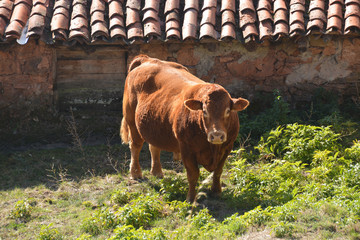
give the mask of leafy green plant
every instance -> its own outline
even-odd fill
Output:
[[[16,202],[14,208],[10,213],[10,217],[16,220],[21,222],[25,222],[29,221],[31,217],[32,209],[33,209],[28,200],[20,200]]]
[[[140,195],[138,198],[133,200],[129,203],[118,209],[118,210],[115,214],[120,224],[127,225],[131,225],[136,228],[140,228],[142,226],[149,226],[152,221],[161,215],[161,212],[164,206],[164,202],[160,201],[159,195]]]
[[[63,237],[58,230],[59,229],[54,228],[52,223],[51,223],[48,225],[42,226],[39,234],[37,239],[40,240],[62,240],[63,238]]]
[[[94,236],[95,236],[101,233],[102,231],[102,227],[100,221],[97,217],[94,216],[84,219],[81,225],[81,229],[82,231],[90,234]]]
[[[114,231],[115,235],[110,238],[110,240],[120,240],[124,239],[129,240],[164,240],[168,239],[166,235],[166,230],[162,228],[154,228],[150,230],[146,230],[142,228],[143,227],[137,229],[135,228],[131,225],[119,225]]]
[[[290,237],[290,239],[293,235],[294,229],[294,225],[290,223],[280,222],[279,223],[272,226],[271,227],[273,232],[275,236],[275,237],[279,238]]]
[[[306,125],[296,124],[290,124],[285,127],[279,127],[276,129],[271,131],[266,137],[262,137],[259,143],[256,147],[259,151],[261,156],[267,158],[271,155],[271,158],[282,158],[291,161],[301,161],[304,163],[310,164],[316,151],[328,150],[329,151],[337,151],[339,147],[339,134],[334,133],[329,126],[325,127],[321,127]]]
[[[186,199],[187,189],[187,182],[184,176],[179,175],[175,174],[175,175],[163,178],[160,182],[160,186],[161,186],[160,192],[167,201],[180,200],[184,200]]]
[[[112,193],[110,200],[112,204],[116,204],[120,206],[125,204],[129,202],[130,200],[139,196],[139,193],[135,193],[125,190],[117,190]]]

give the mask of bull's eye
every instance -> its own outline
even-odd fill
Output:
[[[227,117],[231,116],[230,115],[231,110],[228,108],[225,110],[224,116]]]

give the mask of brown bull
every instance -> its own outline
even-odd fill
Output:
[[[199,176],[199,164],[210,172],[214,172],[213,177],[212,192],[216,194],[221,193],[220,178],[224,163],[233,146],[239,130],[239,120],[236,112],[245,109],[249,103],[246,99],[240,98],[234,100],[222,86],[216,84],[206,83],[193,75],[183,66],[176,63],[163,61],[142,55],[135,58],[130,65],[129,72],[125,84],[123,100],[123,117],[121,125],[121,137],[124,143],[130,143],[131,157],[130,174],[133,179],[143,178],[139,162],[139,154],[144,141],[148,142],[151,155],[151,174],[159,177],[163,176],[160,160],[160,154],[161,150],[173,152],[177,156],[181,155],[182,161],[186,169],[189,186],[187,200],[192,202],[197,194],[195,189]]]

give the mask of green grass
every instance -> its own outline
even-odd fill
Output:
[[[257,114],[246,112],[241,115],[242,127],[235,149],[229,157],[222,176],[223,190],[221,197],[214,198],[209,195],[211,184],[205,182],[209,175],[202,167],[198,187],[198,204],[192,205],[185,202],[188,185],[185,171],[176,163],[172,162],[170,153],[162,153],[161,158],[165,176],[162,180],[150,175],[150,155],[146,146],[142,150],[140,163],[143,169],[144,179],[140,181],[131,180],[128,175],[130,153],[127,146],[116,144],[87,146],[79,144],[80,136],[73,136],[75,147],[41,150],[30,150],[8,151],[0,154],[0,239],[243,239],[265,239],[269,238],[300,239],[360,239],[360,143],[359,122],[342,114],[339,107],[333,102],[324,106],[315,101],[312,108],[306,110],[306,118],[295,116],[289,105],[275,93],[275,99],[270,108]],[[255,134],[246,140],[249,131]]]

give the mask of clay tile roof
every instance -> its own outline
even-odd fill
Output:
[[[28,30],[27,37],[30,37],[34,36],[39,38],[42,34],[44,30],[45,26],[46,17],[48,10],[49,4],[49,0],[34,0],[33,3],[33,8],[32,8],[29,20]]]
[[[289,22],[290,28],[289,33],[291,37],[301,35],[305,33],[305,24],[304,20],[305,6],[305,0],[291,0],[290,3],[290,9]]]
[[[360,35],[360,0],[200,0],[78,0],[0,0],[0,42],[11,42],[11,39],[21,39],[34,38],[42,40],[49,44],[57,43],[64,44],[90,44],[100,41],[116,42],[121,39],[120,43],[128,44],[150,42],[155,39],[165,41],[183,41],[188,39],[206,41],[213,41],[236,40],[246,42],[272,40],[277,41],[281,38],[317,34]]]
[[[87,6],[88,2],[87,0],[73,0],[72,7],[72,11],[69,31],[70,29],[69,37],[69,41],[83,43],[90,42],[90,34],[89,30]]]
[[[32,1],[30,0],[19,0],[15,1],[14,6],[9,25],[7,27],[5,34],[6,34],[6,38],[14,38],[19,39],[21,35],[22,31],[26,24],[28,20],[30,13],[32,5]]]
[[[288,17],[288,8],[285,0],[275,0],[274,3],[273,7],[274,15],[274,28],[273,35],[276,40],[286,36],[288,36],[289,32]]]
[[[245,42],[254,41],[255,41],[258,34],[256,23],[257,22],[255,10],[252,0],[241,0],[239,4],[239,25],[242,30],[243,37],[245,41]]]
[[[142,39],[144,35],[143,34],[143,27],[141,23],[140,16],[141,4],[141,0],[131,0],[126,2],[126,19],[127,37],[129,41],[133,42],[137,40],[138,39]]]
[[[344,30],[344,34],[350,34],[359,33],[360,31],[360,0],[346,0],[345,3],[345,16],[344,14],[345,21]]]
[[[60,40],[64,41],[67,40],[70,20],[70,0],[56,0],[54,7],[53,15],[51,23],[52,38],[55,40]]]
[[[182,29],[182,34],[183,40],[190,39],[196,39],[197,35],[198,27],[198,22],[197,17],[198,19],[199,4],[198,0],[185,0],[184,13],[184,17]]]
[[[3,38],[3,34],[4,36],[6,26],[10,19],[13,8],[13,1],[9,0],[2,0],[4,1],[0,1],[0,38]]]
[[[324,32],[326,23],[327,21],[325,10],[325,0],[311,0],[309,8],[309,19],[307,27],[307,34],[314,33],[318,34]]]
[[[144,32],[144,36],[148,38],[149,41],[153,39],[160,38],[161,34],[160,22],[159,13],[159,7],[160,1],[158,0],[147,0],[143,9],[143,20]]]
[[[260,37],[259,35],[260,40],[264,41],[265,39],[269,39],[272,37],[273,29],[273,22],[272,9],[272,5],[270,0],[259,0],[257,9],[257,13],[259,21],[259,29]]]
[[[126,38],[126,34],[124,16],[123,5],[123,1],[115,0],[110,0],[109,3],[108,7],[109,11],[108,15],[109,19],[109,24],[110,38],[111,38],[115,40],[125,40]]]
[[[109,33],[106,21],[105,20],[105,6],[106,4],[104,0],[93,0],[91,6],[90,11],[91,19],[90,17],[91,33],[91,37],[92,41],[95,41],[99,39],[106,40],[110,39],[109,38]]]
[[[199,38],[201,39],[206,37],[215,39],[219,39],[218,38],[219,33],[215,30],[216,20],[217,1],[215,0],[211,0],[207,1],[204,1],[204,4],[202,8],[202,16],[200,24],[200,34]]]
[[[326,33],[336,34],[340,34],[342,33],[343,21],[343,11],[344,1],[342,0],[330,0],[329,3],[327,17],[327,24]]]
[[[236,27],[235,6],[235,0],[229,0],[227,1],[221,1],[221,29],[221,35],[220,39],[222,40],[226,40],[227,39],[231,40],[236,38],[236,31],[235,27]]]
[[[165,24],[166,40],[173,39],[179,40],[181,39],[180,20],[179,12],[180,4],[180,0],[166,0],[164,13],[165,15]]]

